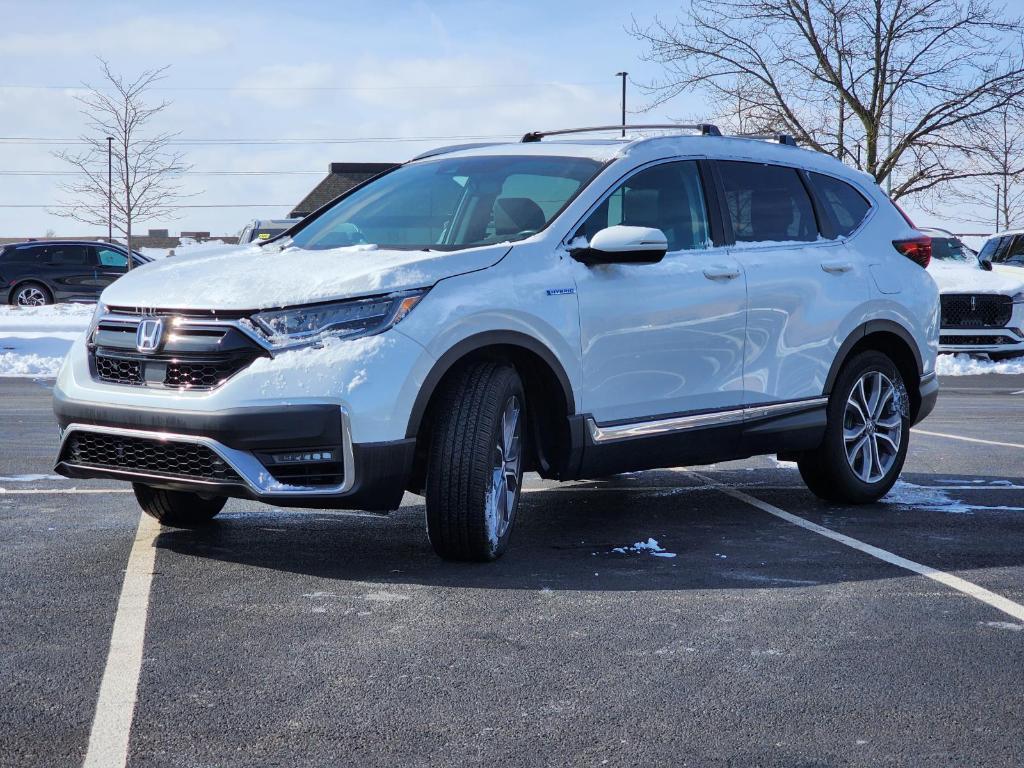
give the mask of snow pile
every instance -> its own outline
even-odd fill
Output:
[[[52,378],[56,376],[62,361],[73,341],[86,330],[94,309],[94,305],[76,304],[60,304],[51,306],[33,307],[0,306],[0,377],[29,377]]]
[[[653,556],[667,558],[672,558],[676,557],[676,553],[667,552],[664,548],[660,546],[657,540],[649,537],[646,541],[637,542],[631,546],[617,547],[613,548],[612,552],[623,554],[631,552],[636,553],[647,553]]]
[[[1009,375],[1024,374],[1024,357],[1003,361],[994,361],[987,358],[973,357],[965,353],[958,353],[954,355],[940,354],[937,359],[936,372],[941,376],[958,376],[988,374],[1004,374]]]
[[[141,254],[154,259],[162,259],[168,257],[173,252],[175,257],[181,256],[208,255],[224,249],[237,247],[220,240],[213,240],[198,242],[184,237],[181,245],[171,249],[145,247],[137,249]]]

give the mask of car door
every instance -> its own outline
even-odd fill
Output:
[[[97,297],[104,288],[126,273],[127,269],[127,256],[125,252],[108,245],[91,246],[93,258],[97,266],[95,285],[95,290]]]
[[[92,254],[84,244],[49,243],[42,247],[42,259],[50,284],[56,288],[55,299],[87,299],[95,296],[96,267]]]
[[[741,405],[746,299],[743,271],[725,248],[713,245],[710,233],[707,198],[709,179],[695,160],[662,162],[637,171],[609,192],[573,234],[589,239],[601,229],[618,224],[659,228],[668,239],[668,252],[659,264],[579,267],[577,281],[582,347],[582,403],[599,424],[648,420],[690,412],[735,409]]]
[[[748,302],[744,375],[745,406],[820,397],[836,353],[855,323],[856,311],[869,297],[867,266],[857,257],[857,253],[827,229],[823,237],[810,191],[810,179],[793,167],[752,162],[718,161],[715,166],[720,180],[727,223],[735,243],[730,252],[745,271]]]

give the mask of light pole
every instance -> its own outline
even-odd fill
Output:
[[[108,241],[113,243],[112,232],[112,146],[113,136],[107,136],[108,150]]]
[[[626,80],[628,72],[623,71],[616,73],[616,76],[621,78],[621,120],[622,130],[621,135],[624,139],[626,133],[625,129],[626,125]]]

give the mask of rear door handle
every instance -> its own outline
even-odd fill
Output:
[[[714,280],[731,280],[739,277],[740,271],[735,268],[726,266],[717,265],[708,267],[703,270],[704,275],[707,279]]]
[[[833,261],[829,262],[821,262],[821,268],[826,272],[832,274],[840,274],[848,272],[853,269],[853,263],[846,261]]]

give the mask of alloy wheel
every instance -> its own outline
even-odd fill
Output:
[[[513,396],[508,399],[502,412],[500,426],[494,451],[491,483],[486,502],[486,518],[488,538],[494,545],[505,536],[512,521],[521,484],[520,474],[522,433],[521,416],[521,407],[518,397]]]
[[[18,291],[16,298],[16,303],[20,306],[42,306],[47,304],[47,296],[38,288],[34,286],[27,286]]]
[[[877,483],[885,477],[898,458],[903,435],[902,399],[897,387],[890,378],[880,371],[868,371],[859,378],[853,387],[846,404],[844,418],[844,444],[849,465],[859,479],[866,483]]]

